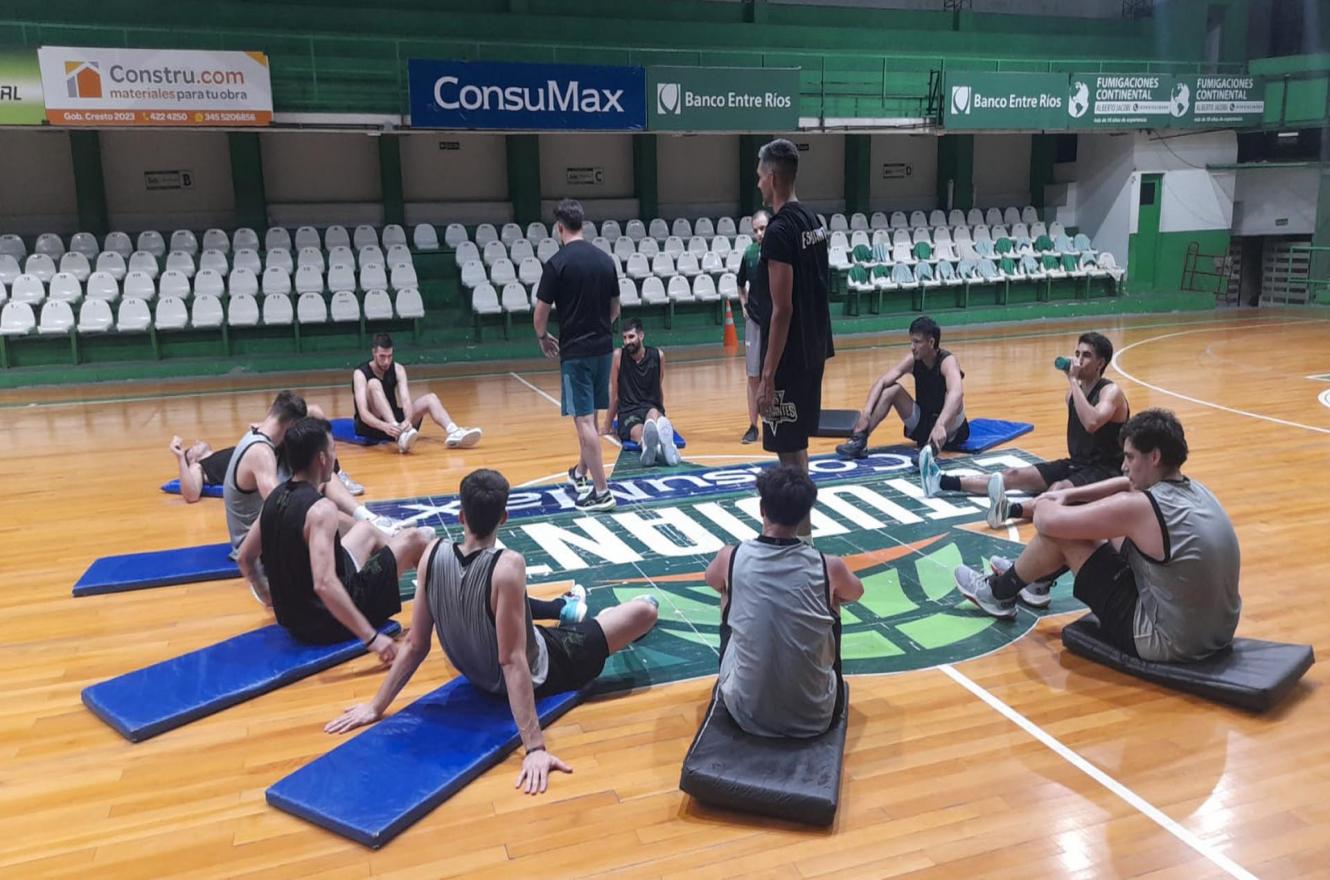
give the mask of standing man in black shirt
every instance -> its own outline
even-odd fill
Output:
[[[625,320],[623,325],[622,348],[614,353],[611,371],[610,405],[605,418],[604,433],[612,435],[615,431],[614,420],[618,418],[617,434],[621,441],[633,441],[641,446],[640,463],[644,466],[653,466],[659,460],[672,467],[680,462],[672,424],[665,414],[663,387],[664,353],[657,348],[645,345],[645,333],[640,319],[633,317]]]
[[[607,486],[595,411],[609,408],[609,381],[613,348],[611,328],[620,311],[616,268],[612,259],[583,238],[584,211],[579,201],[564,199],[555,210],[555,231],[563,247],[545,264],[537,295],[533,324],[541,349],[547,358],[561,358],[562,415],[573,417],[580,450],[579,462],[569,470],[569,479],[578,492],[576,508],[586,511],[610,511],[617,505]],[[547,333],[551,306],[557,307],[561,339]]]
[[[776,139],[760,148],[757,168],[758,186],[764,201],[774,212],[763,238],[756,277],[771,297],[770,325],[764,329],[762,369],[757,392],[757,405],[764,422],[763,446],[767,451],[777,453],[780,463],[808,472],[808,438],[817,430],[821,408],[821,386],[825,361],[833,355],[828,289],[829,276],[827,231],[817,216],[798,202],[794,189],[798,163],[798,148],[787,139]],[[803,539],[811,535],[811,523],[806,519],[797,532]]]
[[[743,255],[737,275],[737,289],[745,321],[745,346],[749,427],[740,441],[745,444],[756,442],[758,435],[757,393],[762,367],[762,335],[769,324],[771,311],[770,296],[763,283],[759,282],[757,269],[761,255],[761,245],[770,217],[766,210],[760,208],[751,218],[754,239]]]
[[[331,643],[356,638],[388,664],[397,654],[394,641],[377,630],[401,608],[397,574],[416,565],[434,534],[429,529],[404,529],[389,540],[368,523],[358,522],[341,536],[337,508],[317,489],[331,478],[335,452],[329,421],[306,416],[285,431],[283,446],[293,476],[270,491],[259,516],[241,544],[236,562],[258,596],[269,600],[277,621],[297,639],[308,643]],[[268,582],[257,576],[256,563],[260,561]]]

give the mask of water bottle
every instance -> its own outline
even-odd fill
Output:
[[[1068,372],[1073,363],[1069,358],[1062,356],[1055,358],[1054,365],[1055,369],[1064,373]]]

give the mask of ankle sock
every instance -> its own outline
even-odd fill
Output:
[[[533,619],[540,620],[558,620],[567,600],[561,597],[551,600],[543,600],[528,596],[528,601]]]
[[[940,489],[944,491],[959,491],[962,489],[960,478],[956,476],[946,475],[941,475],[939,485]]]
[[[1010,600],[1015,598],[1023,587],[1028,584],[1016,573],[1016,567],[1014,564],[1000,575],[991,578],[991,584],[993,595],[1000,600]]]
[[[1021,503],[1010,503],[1008,507],[1008,517],[1011,518],[1022,519],[1024,515],[1023,507]]]

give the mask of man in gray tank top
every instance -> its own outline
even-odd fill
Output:
[[[341,733],[378,720],[430,651],[432,635],[436,632],[452,665],[474,685],[491,693],[506,695],[526,753],[516,785],[530,795],[545,791],[552,771],[572,772],[569,766],[546,750],[535,703],[537,698],[584,687],[599,675],[607,658],[647,633],[656,623],[658,603],[649,595],[603,610],[594,618],[553,628],[533,625],[531,604],[526,593],[526,566],[521,554],[497,547],[498,529],[507,521],[508,481],[496,471],[481,468],[461,481],[459,518],[464,536],[461,544],[438,539],[428,547],[417,574],[417,588],[408,637],[386,679],[371,702],[351,708],[324,728],[330,733]]]
[[[1123,427],[1124,477],[1076,488],[1045,493],[1035,500],[1034,523],[1039,531],[1014,564],[988,577],[964,565],[955,570],[959,591],[987,613],[1003,619],[1016,616],[1016,593],[1030,581],[1041,579],[1065,565],[1076,573],[1074,595],[1093,610],[1106,639],[1125,653],[1147,660],[1183,662],[1201,659],[1231,644],[1241,610],[1239,590],[1240,552],[1236,534],[1224,509],[1209,489],[1179,472],[1189,453],[1182,425],[1170,411],[1151,408],[1129,419]]]
[[[764,529],[759,537],[721,550],[707,568],[706,581],[722,595],[721,653],[718,690],[730,715],[749,734],[772,737],[812,737],[826,732],[833,720],[840,689],[840,605],[859,600],[864,591],[862,583],[839,557],[827,557],[797,538],[797,528],[809,514],[818,492],[812,480],[796,466],[779,466],[762,471],[757,480]]]

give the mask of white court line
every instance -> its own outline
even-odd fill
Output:
[[[1120,361],[1122,355],[1138,346],[1179,336],[1197,333],[1210,332],[1209,327],[1166,334],[1149,338],[1127,345],[1115,352],[1112,362],[1112,367],[1126,379],[1160,393],[1210,408],[1290,427],[1299,428],[1317,433],[1330,434],[1330,428],[1308,425],[1262,414],[1234,408],[1182,394],[1144,381],[1132,375],[1122,368]],[[1255,326],[1281,326],[1291,324],[1302,324],[1321,323],[1313,321],[1287,321],[1264,323]]]
[[[938,669],[1045,746],[1136,810],[1141,813],[1232,877],[1244,880],[1256,880],[1255,876],[1122,784],[949,664],[942,664]]]
[[[1325,390],[1318,397],[1318,401],[1323,405],[1330,408],[1330,390]]]
[[[560,401],[554,398],[542,389],[525,379],[515,372],[509,372],[508,375],[515,379],[556,406],[562,407]],[[606,439],[621,448],[622,444],[617,438],[610,435],[601,435]]]

